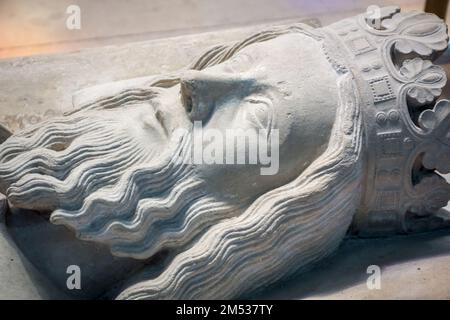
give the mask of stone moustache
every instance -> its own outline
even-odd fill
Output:
[[[396,7],[385,7],[376,17],[368,12],[319,29],[299,24],[262,31],[238,42],[214,47],[178,73],[134,79],[84,89],[74,94],[75,111],[17,132],[0,145],[0,192],[6,195],[10,207],[48,213],[50,222],[68,227],[79,239],[107,245],[113,256],[142,260],[144,269],[125,278],[117,295],[118,299],[226,299],[242,297],[308,268],[334,251],[346,235],[369,236],[422,231],[446,226],[439,214],[450,198],[450,186],[438,173],[450,173],[450,101],[436,101],[446,81],[445,71],[431,62],[447,48],[447,27],[442,20],[431,14],[415,12],[403,13]],[[204,164],[178,160],[189,156],[195,137],[192,123],[201,121],[204,130],[261,130],[278,132],[279,170],[275,175],[260,175],[260,164]],[[145,270],[145,262],[163,252],[167,257],[156,271]],[[174,135],[181,127],[185,135]]]

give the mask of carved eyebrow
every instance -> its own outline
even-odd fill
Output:
[[[270,107],[272,107],[273,104],[271,99],[267,97],[261,96],[259,96],[251,95],[247,97],[243,100],[252,103],[263,103],[269,106]]]
[[[260,82],[259,84],[258,82],[258,89],[250,94],[242,100],[249,99],[255,100],[255,102],[260,102],[265,103],[272,107],[274,102],[275,100],[276,102],[277,93],[280,89],[269,84],[265,84],[264,82]]]

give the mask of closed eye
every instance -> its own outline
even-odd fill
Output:
[[[273,123],[273,109],[272,102],[270,99],[263,97],[249,97],[244,100],[246,102],[245,111],[245,119],[251,123],[254,126],[260,129],[265,129],[269,131],[272,127]]]

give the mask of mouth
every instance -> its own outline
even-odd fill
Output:
[[[145,130],[154,131],[163,137],[168,138],[169,134],[167,120],[163,111],[161,110],[159,101],[153,100],[145,109],[144,113],[140,113],[138,116],[143,123],[143,127]]]
[[[164,133],[164,136],[167,137],[169,136],[169,132],[167,128],[166,120],[162,111],[156,106],[155,108],[154,106],[154,116],[157,122],[161,128],[163,133]]]

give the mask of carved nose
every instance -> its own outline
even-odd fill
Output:
[[[211,115],[217,104],[222,103],[232,96],[237,94],[241,94],[246,91],[242,85],[248,82],[240,77],[235,75],[218,74],[206,71],[195,71],[191,70],[182,75],[180,82],[182,102],[185,109],[192,121],[207,121]]]
[[[217,97],[217,86],[215,85],[217,81],[212,75],[206,74],[206,72],[190,71],[185,73],[181,79],[181,90],[182,102],[186,110],[192,121],[206,121],[210,116],[213,109],[214,109]]]

